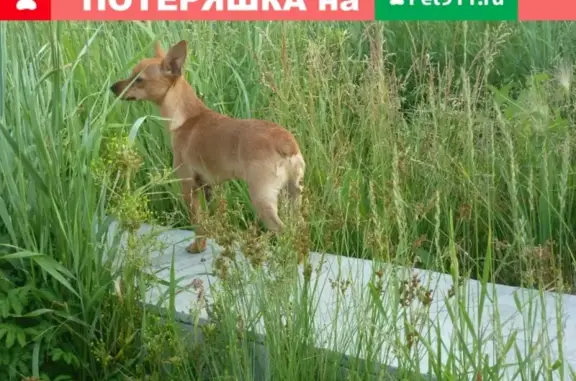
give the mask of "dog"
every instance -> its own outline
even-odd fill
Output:
[[[298,211],[301,201],[306,164],[298,142],[288,130],[273,122],[255,119],[238,119],[221,114],[207,107],[199,98],[193,88],[184,77],[186,59],[188,53],[187,42],[183,39],[165,52],[157,40],[155,44],[155,56],[140,61],[133,69],[130,77],[115,82],[110,89],[120,99],[130,101],[147,101],[155,104],[163,117],[169,120],[168,129],[170,133],[174,169],[180,180],[183,198],[189,209],[190,222],[192,226],[199,225],[200,192],[204,192],[207,198],[211,197],[211,186],[230,180],[244,180],[247,184],[251,202],[266,228],[273,233],[281,233],[286,227],[278,215],[278,198],[281,191],[286,189],[293,211]],[[206,249],[206,238],[204,232],[197,228],[197,237],[187,248],[188,253],[200,253]]]

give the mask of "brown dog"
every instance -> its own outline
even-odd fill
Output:
[[[191,225],[198,224],[201,189],[210,190],[210,185],[233,179],[246,181],[252,202],[258,214],[268,229],[274,232],[281,232],[284,226],[278,215],[278,197],[281,190],[286,189],[295,210],[300,204],[303,177],[305,172],[305,162],[297,142],[291,133],[277,124],[267,121],[252,119],[236,119],[221,114],[208,108],[197,96],[194,90],[183,76],[187,53],[187,41],[180,41],[165,53],[157,42],[155,57],[142,60],[135,67],[130,78],[118,81],[110,87],[115,96],[122,95],[122,99],[151,101],[158,106],[163,117],[171,120],[169,126],[173,156],[173,164],[181,181],[183,197],[189,207]],[[195,240],[187,249],[190,253],[197,253],[206,249],[206,237]]]

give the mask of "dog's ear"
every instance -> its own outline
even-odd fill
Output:
[[[161,45],[160,41],[156,41],[154,46],[155,50],[155,54],[157,58],[164,58],[165,56],[165,52]]]
[[[182,71],[187,55],[187,44],[184,39],[173,46],[168,52],[164,58],[162,64],[162,68],[164,72],[174,76],[181,76],[183,71]]]

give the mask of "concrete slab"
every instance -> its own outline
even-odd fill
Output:
[[[492,365],[498,361],[506,370],[498,376],[500,380],[571,380],[569,369],[576,369],[576,296],[550,293],[500,285],[490,285],[483,290],[480,281],[469,280],[460,289],[461,297],[458,303],[454,297],[448,299],[448,294],[454,283],[450,275],[421,270],[404,269],[387,264],[376,264],[371,261],[327,254],[311,253],[310,260],[315,270],[310,282],[318,287],[313,299],[317,309],[314,319],[317,333],[316,342],[317,347],[360,358],[373,356],[375,352],[380,363],[393,368],[403,366],[396,354],[400,347],[405,348],[407,339],[404,334],[411,323],[406,323],[405,316],[422,316],[421,324],[413,328],[430,344],[429,351],[422,341],[414,344],[412,357],[419,365],[421,374],[429,374],[437,361],[446,362],[448,353],[456,353],[456,362],[464,379],[474,379],[472,364],[480,358]],[[211,275],[213,263],[221,247],[211,240],[205,253],[192,255],[184,250],[194,237],[194,232],[143,225],[138,234],[154,234],[163,247],[148,253],[152,265],[150,271],[166,282],[170,280],[170,265],[174,259],[176,278],[186,289],[176,295],[177,318],[184,323],[210,320],[204,309],[199,316],[193,316],[190,311],[197,309],[197,294],[190,286],[195,278],[202,280],[206,288],[206,297],[210,298],[209,285],[219,282],[217,278]],[[407,309],[400,308],[397,299],[400,279],[409,279],[416,273],[426,287],[433,290],[433,300],[427,313],[422,315],[423,308],[416,303]],[[384,319],[370,320],[369,283],[380,269],[385,288],[380,297],[385,300]],[[378,344],[373,353],[357,353],[359,339],[375,324],[379,333],[377,338]],[[161,299],[168,287],[160,285],[148,294],[148,303],[161,306],[167,304]],[[350,285],[343,293],[333,286],[333,280],[351,280]],[[472,343],[477,341],[481,337],[482,346],[475,352]],[[111,234],[118,230],[118,225],[114,222],[110,228]],[[266,333],[261,324],[257,329],[260,334]],[[482,293],[486,294],[483,307],[480,302]],[[300,268],[300,285],[304,282]],[[549,368],[557,361],[554,372]]]

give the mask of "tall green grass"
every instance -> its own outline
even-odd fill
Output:
[[[104,255],[108,216],[119,218],[130,231],[143,221],[185,227],[187,222],[177,183],[169,180],[171,157],[167,132],[152,105],[120,103],[108,93],[110,83],[128,72],[137,60],[151,54],[155,38],[167,45],[186,38],[190,47],[187,77],[210,107],[232,116],[268,118],[284,125],[297,136],[307,161],[305,234],[275,249],[328,252],[450,272],[469,277],[537,288],[572,291],[574,283],[574,225],[573,54],[568,48],[576,36],[574,23],[171,23],[2,23],[0,37],[0,237],[2,245],[0,288],[0,342],[6,342],[6,349],[0,349],[0,373],[9,380],[44,374],[51,379],[122,379],[126,375],[150,373],[159,377],[169,368],[173,377],[194,379],[206,366],[221,379],[246,377],[248,348],[230,349],[225,356],[216,355],[236,338],[234,315],[219,320],[220,334],[212,346],[187,353],[193,358],[177,359],[171,354],[183,352],[176,325],[158,322],[137,300],[149,284],[137,253],[145,249],[134,239],[123,253],[129,259],[120,271],[111,265],[119,246]],[[271,329],[276,379],[330,379],[336,368],[329,357],[302,366],[296,355],[318,356],[310,345],[310,315],[299,307],[292,313],[300,319],[289,328]],[[243,183],[229,183],[219,191],[235,212],[220,213],[218,219],[241,237],[250,237],[254,215]],[[404,354],[403,369],[414,372],[417,362],[409,351]],[[498,379],[498,369],[484,370],[480,360],[473,365],[489,379]],[[122,279],[124,302],[117,304],[114,279]],[[263,301],[257,312],[277,304],[280,309],[285,298]],[[437,364],[436,373],[458,380],[458,374]],[[213,230],[215,238],[232,239]],[[169,343],[169,351],[158,343]]]

